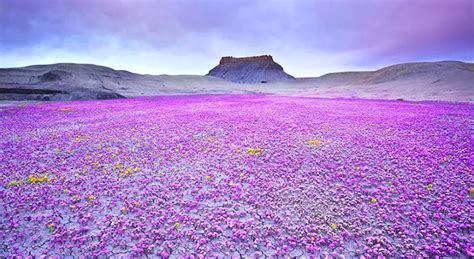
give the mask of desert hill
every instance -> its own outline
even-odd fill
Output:
[[[474,101],[474,65],[470,63],[466,63],[458,61],[441,61],[439,62],[429,62],[407,63],[399,64],[385,67],[375,71],[330,73],[319,77],[299,80],[297,88],[306,90],[299,91],[299,95],[321,96],[328,97],[349,97],[391,99],[424,100]]]
[[[179,75],[175,76],[165,75],[143,75],[121,70],[115,70],[107,67],[89,64],[59,63],[48,65],[36,65],[19,68],[6,68],[0,69],[0,100],[75,100],[98,99],[106,99],[153,95],[205,93],[214,93],[229,92],[227,89],[231,83],[217,78],[194,75]]]
[[[244,79],[255,83],[231,82],[232,77],[227,80],[213,76],[187,75],[144,75],[97,65],[65,63],[46,65],[39,65],[17,68],[0,68],[0,100],[74,100],[122,98],[138,96],[189,94],[252,93],[263,93],[283,95],[327,97],[346,97],[386,99],[461,101],[474,102],[474,64],[457,61],[434,62],[406,63],[385,67],[375,71],[330,73],[319,77],[294,79],[279,69],[280,65],[276,64],[281,80],[276,80],[275,73],[252,74],[250,70],[242,74],[249,77]],[[224,57],[218,65],[230,65],[234,66],[250,61],[255,62],[255,58],[236,60]],[[263,56],[266,64],[272,57]],[[210,71],[223,71],[216,68]],[[266,75],[272,75],[273,81]]]

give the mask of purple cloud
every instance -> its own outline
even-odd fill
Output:
[[[228,1],[208,0],[194,1],[170,0],[162,1],[140,0],[136,1],[46,0],[41,1],[27,0],[8,1],[0,0],[0,53],[4,61],[0,61],[0,66],[20,65],[15,60],[28,61],[28,56],[35,56],[35,60],[41,60],[41,55],[60,52],[66,57],[83,61],[85,53],[90,62],[109,60],[108,65],[128,69],[130,65],[106,55],[102,48],[130,53],[125,62],[144,62],[133,58],[133,52],[147,51],[165,59],[158,62],[173,63],[167,58],[183,61],[184,56],[193,58],[183,72],[204,74],[222,55],[272,54],[296,75],[313,75],[336,69],[364,69],[397,62],[424,60],[457,59],[473,61],[474,30],[473,1],[468,0],[368,1]],[[162,70],[142,71],[136,72],[168,73],[183,73],[175,68],[155,64]],[[53,60],[74,62],[77,60],[63,60],[59,57]],[[137,52],[137,56],[147,55]],[[42,54],[38,50],[47,52]]]

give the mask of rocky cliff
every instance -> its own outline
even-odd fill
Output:
[[[206,76],[212,76],[238,83],[265,83],[275,81],[281,81],[294,79],[294,77],[284,72],[282,66],[275,62],[271,55],[262,55],[264,56],[244,57],[238,58],[229,56],[221,58],[219,65],[212,69]]]

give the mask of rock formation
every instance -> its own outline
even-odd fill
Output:
[[[212,69],[206,76],[212,76],[238,83],[265,83],[273,81],[281,81],[294,79],[294,77],[284,72],[282,66],[275,62],[271,55],[262,55],[264,56],[244,57],[238,58],[229,56],[221,58],[219,65]]]

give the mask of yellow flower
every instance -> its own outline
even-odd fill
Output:
[[[355,170],[358,171],[360,171],[361,167],[360,166],[356,166]]]
[[[14,180],[10,181],[7,185],[8,187],[13,186],[20,186],[22,185],[22,181],[19,181]]]
[[[122,207],[121,210],[122,214],[126,214],[127,213],[127,209],[124,207]]]
[[[209,175],[208,175],[205,177],[206,181],[210,181],[211,180],[211,176]]]
[[[137,207],[140,206],[140,202],[136,201],[135,203],[134,201],[134,205]]]
[[[335,230],[337,227],[338,226],[334,223],[333,223],[331,224],[330,225],[331,229]]]
[[[243,172],[240,173],[240,178],[243,178],[245,176]]]
[[[427,189],[430,190],[433,188],[433,184],[431,182],[429,185],[428,183]]]
[[[79,198],[79,196],[77,194],[73,196],[74,201],[75,200],[78,200]]]
[[[129,168],[120,173],[120,176],[127,176],[133,171],[131,170],[135,170],[133,168]],[[138,169],[136,166],[137,170],[138,170]]]
[[[469,189],[469,193],[474,195],[474,187],[472,187]]]
[[[256,154],[254,155],[260,155],[262,151],[262,149],[258,147],[252,148],[248,147],[247,150],[248,154],[252,155]]]
[[[318,145],[318,146],[322,144],[322,141],[317,139],[311,139],[307,141],[307,144],[312,145]]]
[[[80,141],[81,140],[81,136],[79,134],[75,139],[76,141]]]
[[[89,195],[87,198],[87,200],[91,201],[92,200],[95,198],[93,195]]]
[[[371,199],[371,203],[376,203],[377,201],[377,199],[373,197]]]
[[[39,179],[40,182],[45,182],[46,181],[50,182],[52,180],[46,175],[42,175],[44,176],[40,176]]]
[[[55,225],[53,223],[49,223],[51,224],[48,224],[48,228],[50,232],[53,232],[55,228]]]
[[[64,193],[68,193],[70,191],[66,188],[64,188],[63,191]]]
[[[27,181],[28,179],[28,182],[33,184],[36,183],[40,183],[47,182],[45,181],[51,182],[51,179],[46,175],[48,174],[44,174],[44,175],[37,176],[29,175]]]
[[[179,222],[176,222],[174,226],[177,230],[181,225]]]
[[[72,209],[75,209],[76,207],[76,205],[70,205],[71,210]]]
[[[36,183],[37,182],[37,178],[31,175],[29,175],[28,178],[28,182],[31,183]]]

